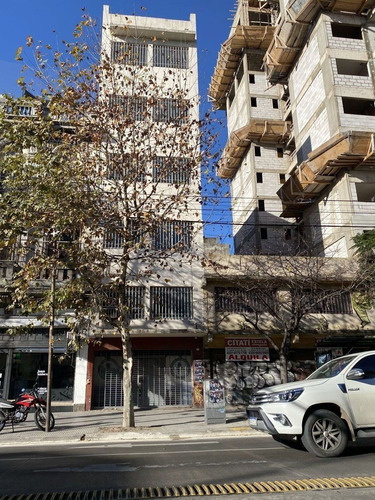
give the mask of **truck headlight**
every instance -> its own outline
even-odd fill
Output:
[[[303,393],[304,389],[302,388],[298,388],[296,389],[292,389],[280,392],[274,393],[268,395],[269,397],[268,402],[272,403],[279,402],[290,402],[294,401]]]

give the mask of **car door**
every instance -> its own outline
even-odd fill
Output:
[[[346,377],[346,385],[349,402],[355,421],[357,427],[370,426],[375,426],[375,355],[371,354],[362,358],[356,362],[352,369],[362,369],[364,372],[364,378],[357,380],[350,380]]]

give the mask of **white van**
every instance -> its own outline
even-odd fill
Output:
[[[358,437],[375,437],[375,351],[347,355],[331,360],[319,368],[306,379],[302,381],[278,385],[261,390],[254,395],[247,411],[250,427],[271,434],[275,440],[287,443],[294,438],[301,440],[305,448],[319,457],[331,457],[338,456],[345,450],[348,440],[354,441]]]

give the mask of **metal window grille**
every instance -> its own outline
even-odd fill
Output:
[[[147,64],[148,45],[143,43],[121,42],[113,42],[111,46],[111,61],[114,62],[119,62],[119,63],[137,66],[143,66]]]
[[[108,249],[113,248],[121,248],[123,245],[124,241],[123,228],[123,224],[119,221],[117,225],[119,226],[116,228],[112,228],[108,229],[105,231],[103,244],[104,248]]]
[[[274,290],[269,293],[271,294],[255,294],[254,291],[236,287],[215,287],[215,308],[217,312],[236,313],[250,313],[267,311],[268,307],[274,307],[276,299]]]
[[[169,250],[173,248],[180,250],[186,250],[190,248],[191,244],[191,239],[192,227],[190,222],[184,221],[163,221],[153,235],[153,245],[154,249],[163,251],[164,250]]]
[[[110,180],[136,181],[140,182],[145,179],[145,174],[144,169],[142,164],[137,163],[135,159],[129,154],[122,155],[118,153],[109,153],[108,159],[107,174],[107,178]]]
[[[303,292],[303,305],[308,311],[308,312],[320,314],[352,314],[353,312],[350,291],[321,290],[315,291],[308,290]]]
[[[4,192],[4,184],[5,176],[4,171],[3,173],[0,169],[0,194],[3,194]]]
[[[153,161],[153,181],[166,183],[177,184],[189,183],[190,178],[189,163],[189,158],[178,157],[166,158],[167,157],[157,156]]]
[[[137,121],[141,121],[146,119],[147,107],[147,97],[121,96],[113,94],[109,96],[109,106],[113,108],[117,108],[129,119]]]
[[[33,111],[33,107],[29,105],[22,105],[18,107],[19,111],[19,115],[24,116],[31,116],[34,114]]]
[[[117,228],[113,227],[109,229],[106,229],[103,240],[103,244],[104,248],[108,249],[115,248],[121,248],[124,243],[124,236],[126,236],[128,244],[136,244],[141,242],[141,238],[142,234],[141,230],[139,226],[139,221],[134,218],[129,218],[127,221],[127,231],[124,231],[124,227],[122,222],[120,221],[117,222]]]
[[[157,100],[153,107],[152,112],[153,121],[158,122],[162,122],[166,123],[171,122],[182,124],[186,123],[186,120],[188,116],[188,101],[183,99],[163,98]]]
[[[153,45],[153,66],[158,67],[177,68],[184,69],[188,69],[188,47],[180,46],[157,45]]]
[[[137,319],[144,319],[144,307],[145,287],[139,286],[129,286],[125,288],[125,303],[128,310],[129,318],[130,320]],[[102,305],[103,311],[108,318],[115,319],[118,317],[119,309],[119,292],[111,290],[107,290]]]
[[[150,290],[151,299],[150,310],[151,319],[157,319],[161,318],[168,319],[187,319],[192,318],[192,313],[193,289],[190,287],[151,287]]]

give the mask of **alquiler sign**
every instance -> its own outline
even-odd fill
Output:
[[[270,361],[268,344],[266,339],[240,338],[225,338],[225,349],[226,361],[233,361],[237,362],[250,361]]]

